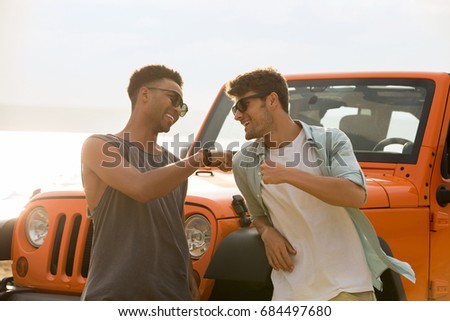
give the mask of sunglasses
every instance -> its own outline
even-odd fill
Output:
[[[247,110],[248,106],[248,103],[247,105],[248,100],[256,98],[264,98],[268,96],[270,94],[263,93],[260,93],[252,95],[239,99],[232,108],[231,110],[232,110],[233,115],[235,115],[237,111],[243,113]]]
[[[188,111],[188,106],[184,103],[182,98],[180,94],[177,92],[173,90],[166,89],[155,87],[146,87],[147,89],[154,90],[158,90],[168,92],[172,95],[168,95],[170,99],[173,106],[175,107],[179,107],[181,108],[180,117],[183,117]]]

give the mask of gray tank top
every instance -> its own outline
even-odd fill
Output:
[[[145,203],[141,203],[110,187],[106,189],[98,205],[91,215],[94,231],[90,269],[81,300],[87,300],[191,300],[188,278],[188,270],[191,263],[184,228],[184,201],[187,189],[187,180],[165,196]],[[120,152],[129,163],[143,172],[164,166],[177,160],[175,156],[166,150],[160,155],[149,154],[129,142],[112,135],[94,135],[108,143],[103,151],[108,152],[107,146],[119,147]],[[112,163],[115,155],[111,155]]]

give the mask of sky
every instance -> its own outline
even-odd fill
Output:
[[[450,72],[450,0],[279,0],[275,1],[257,0],[179,0],[171,1],[129,0],[0,0],[0,106],[6,119],[5,107],[14,111],[14,106],[93,109],[108,108],[127,118],[130,106],[126,91],[130,75],[136,69],[148,64],[164,64],[179,71],[184,79],[184,95],[193,115],[204,116],[222,85],[239,74],[260,67],[271,66],[286,74],[319,72],[385,70],[418,70]],[[186,122],[195,127],[201,122],[192,115]]]
[[[167,141],[173,133],[189,135],[197,133],[202,120],[222,86],[237,75],[257,68],[271,66],[286,74],[381,70],[430,71],[450,72],[450,0],[440,0],[192,0],[157,1],[149,0],[0,0],[0,148],[2,152],[0,159],[0,202],[12,204],[8,211],[0,203],[0,213],[17,214],[17,206],[25,204],[23,200],[14,200],[15,196],[28,197],[32,191],[45,185],[80,181],[79,161],[82,142],[90,132],[115,133],[122,129],[129,117],[130,105],[126,91],[130,75],[135,70],[147,64],[164,64],[179,71],[184,79],[184,99],[191,111],[176,123],[169,134],[159,135]]]

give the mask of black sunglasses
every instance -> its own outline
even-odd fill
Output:
[[[172,93],[174,95],[169,95],[171,102],[174,107],[179,107],[181,108],[180,117],[183,117],[188,111],[188,106],[184,103],[182,98],[180,94],[177,92],[173,90],[166,89],[155,87],[146,87],[147,89],[154,90],[159,90]]]
[[[264,98],[268,96],[270,94],[263,93],[260,93],[256,94],[239,99],[232,108],[231,110],[232,110],[233,115],[235,115],[237,111],[243,113],[247,110],[248,104],[247,106],[247,101],[251,99],[258,98]]]

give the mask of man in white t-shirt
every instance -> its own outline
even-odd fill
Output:
[[[364,204],[366,197],[365,180],[347,136],[339,130],[314,127],[292,119],[288,112],[289,99],[287,82],[281,74],[272,68],[266,68],[239,75],[227,84],[227,94],[236,101],[232,109],[236,120],[244,126],[246,140],[256,139],[236,154],[233,160],[233,170],[238,187],[245,198],[255,225],[263,240],[268,261],[272,268],[272,280],[274,287],[273,300],[376,300],[373,287],[382,287],[378,276],[388,267],[407,275],[410,280],[414,280],[414,273],[407,264],[385,256],[377,244],[364,245],[360,235],[371,234],[368,239],[372,241],[374,230],[359,231],[357,221],[366,219],[358,209]],[[343,164],[324,165],[336,160],[344,160]],[[333,148],[327,155],[327,145]],[[328,154],[339,155],[334,160]],[[377,255],[368,255],[369,250]]]

